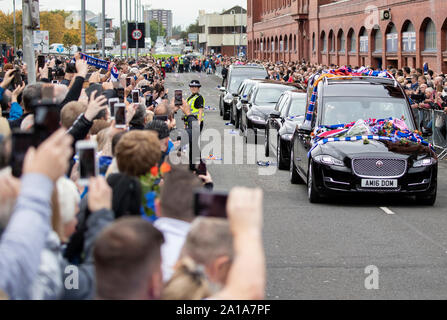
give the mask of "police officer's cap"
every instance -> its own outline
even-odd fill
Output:
[[[196,87],[200,88],[201,86],[200,82],[197,80],[193,80],[191,81],[189,86],[192,87]]]

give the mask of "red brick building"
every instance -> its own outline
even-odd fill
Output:
[[[369,65],[375,67],[402,66],[421,67],[426,61],[433,70],[447,72],[447,0],[247,0],[248,16],[247,28],[248,38],[248,58],[276,61],[295,61],[303,59],[315,63],[358,66]],[[389,19],[385,16],[387,12],[392,13]]]

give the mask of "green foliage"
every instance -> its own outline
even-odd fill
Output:
[[[155,20],[151,20],[150,23],[150,37],[153,43],[155,43],[157,40],[157,36],[166,36],[166,30],[161,23],[157,23],[159,22]]]

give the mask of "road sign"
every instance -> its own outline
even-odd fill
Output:
[[[37,30],[33,32],[33,46],[35,51],[39,51],[43,54],[48,54],[49,52],[49,31],[43,31]]]
[[[143,34],[142,31],[137,29],[138,30],[133,30],[132,33],[132,38],[135,40],[139,40],[141,39]]]
[[[138,23],[137,25],[134,23],[129,23],[128,26],[128,42],[129,40],[128,47],[131,48],[136,48],[137,46],[137,40],[138,42],[138,47],[141,48],[145,48],[145,23]]]
[[[112,48],[114,46],[114,42],[113,38],[105,38],[105,47],[108,48]]]

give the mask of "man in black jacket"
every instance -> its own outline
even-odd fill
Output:
[[[228,71],[227,64],[226,66],[224,63],[223,68],[221,72],[223,78],[222,82],[222,86],[224,86],[226,80],[228,75]]]

